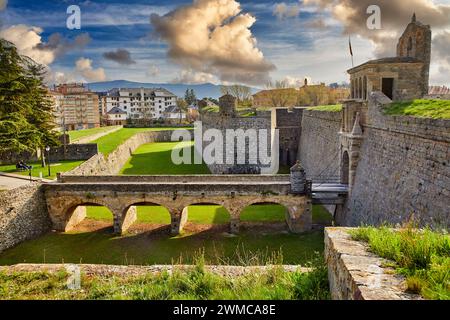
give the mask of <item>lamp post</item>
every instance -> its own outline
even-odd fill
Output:
[[[49,178],[51,175],[50,160],[50,147],[48,146],[47,145],[45,149],[47,152],[47,157],[48,173]]]

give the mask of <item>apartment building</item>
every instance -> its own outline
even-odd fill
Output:
[[[61,129],[65,127],[66,130],[78,130],[100,127],[99,102],[98,95],[90,91],[82,84],[72,83],[74,84],[64,84],[55,86],[50,92],[54,102],[56,122]]]
[[[173,106],[176,106],[177,96],[165,89],[161,88],[154,89],[144,88],[138,88],[134,89],[130,88],[116,88],[109,91],[106,97],[106,112],[110,111],[114,108],[118,108],[127,114],[127,118],[134,119],[163,119],[166,109]]]

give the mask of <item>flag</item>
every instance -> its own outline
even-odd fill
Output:
[[[351,56],[353,57],[353,52],[352,48],[351,39],[349,35],[349,48]]]
[[[354,67],[353,52],[352,47],[350,34],[349,37],[349,47],[352,63],[352,67]]]

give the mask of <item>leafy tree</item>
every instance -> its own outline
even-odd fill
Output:
[[[0,39],[0,153],[10,153],[33,152],[46,146],[54,146],[58,144],[58,134],[54,131],[55,126],[52,103],[48,91],[44,85],[45,67],[38,64],[29,58],[19,54],[15,46],[11,43],[3,39]]]
[[[184,100],[190,105],[195,104],[197,102],[197,98],[194,90],[192,89],[186,89],[185,96]]]

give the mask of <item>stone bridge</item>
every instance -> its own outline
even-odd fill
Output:
[[[286,221],[290,231],[294,233],[300,233],[310,230],[312,225],[312,208],[314,193],[306,192],[299,194],[293,194],[289,175],[259,176],[214,175],[200,176],[59,176],[57,182],[44,184],[47,206],[55,231],[69,231],[86,217],[85,206],[103,206],[109,209],[113,214],[115,234],[123,234],[136,220],[136,207],[144,205],[156,205],[166,207],[171,216],[171,228],[172,234],[179,234],[188,220],[188,207],[192,205],[217,205],[222,206],[231,214],[230,232],[235,233],[239,232],[240,215],[246,207],[256,204],[279,204],[286,208]],[[327,189],[325,185],[320,185],[321,192],[339,194],[339,198],[346,193],[345,188],[334,185]],[[329,200],[335,202],[338,198],[322,197],[320,201]]]

